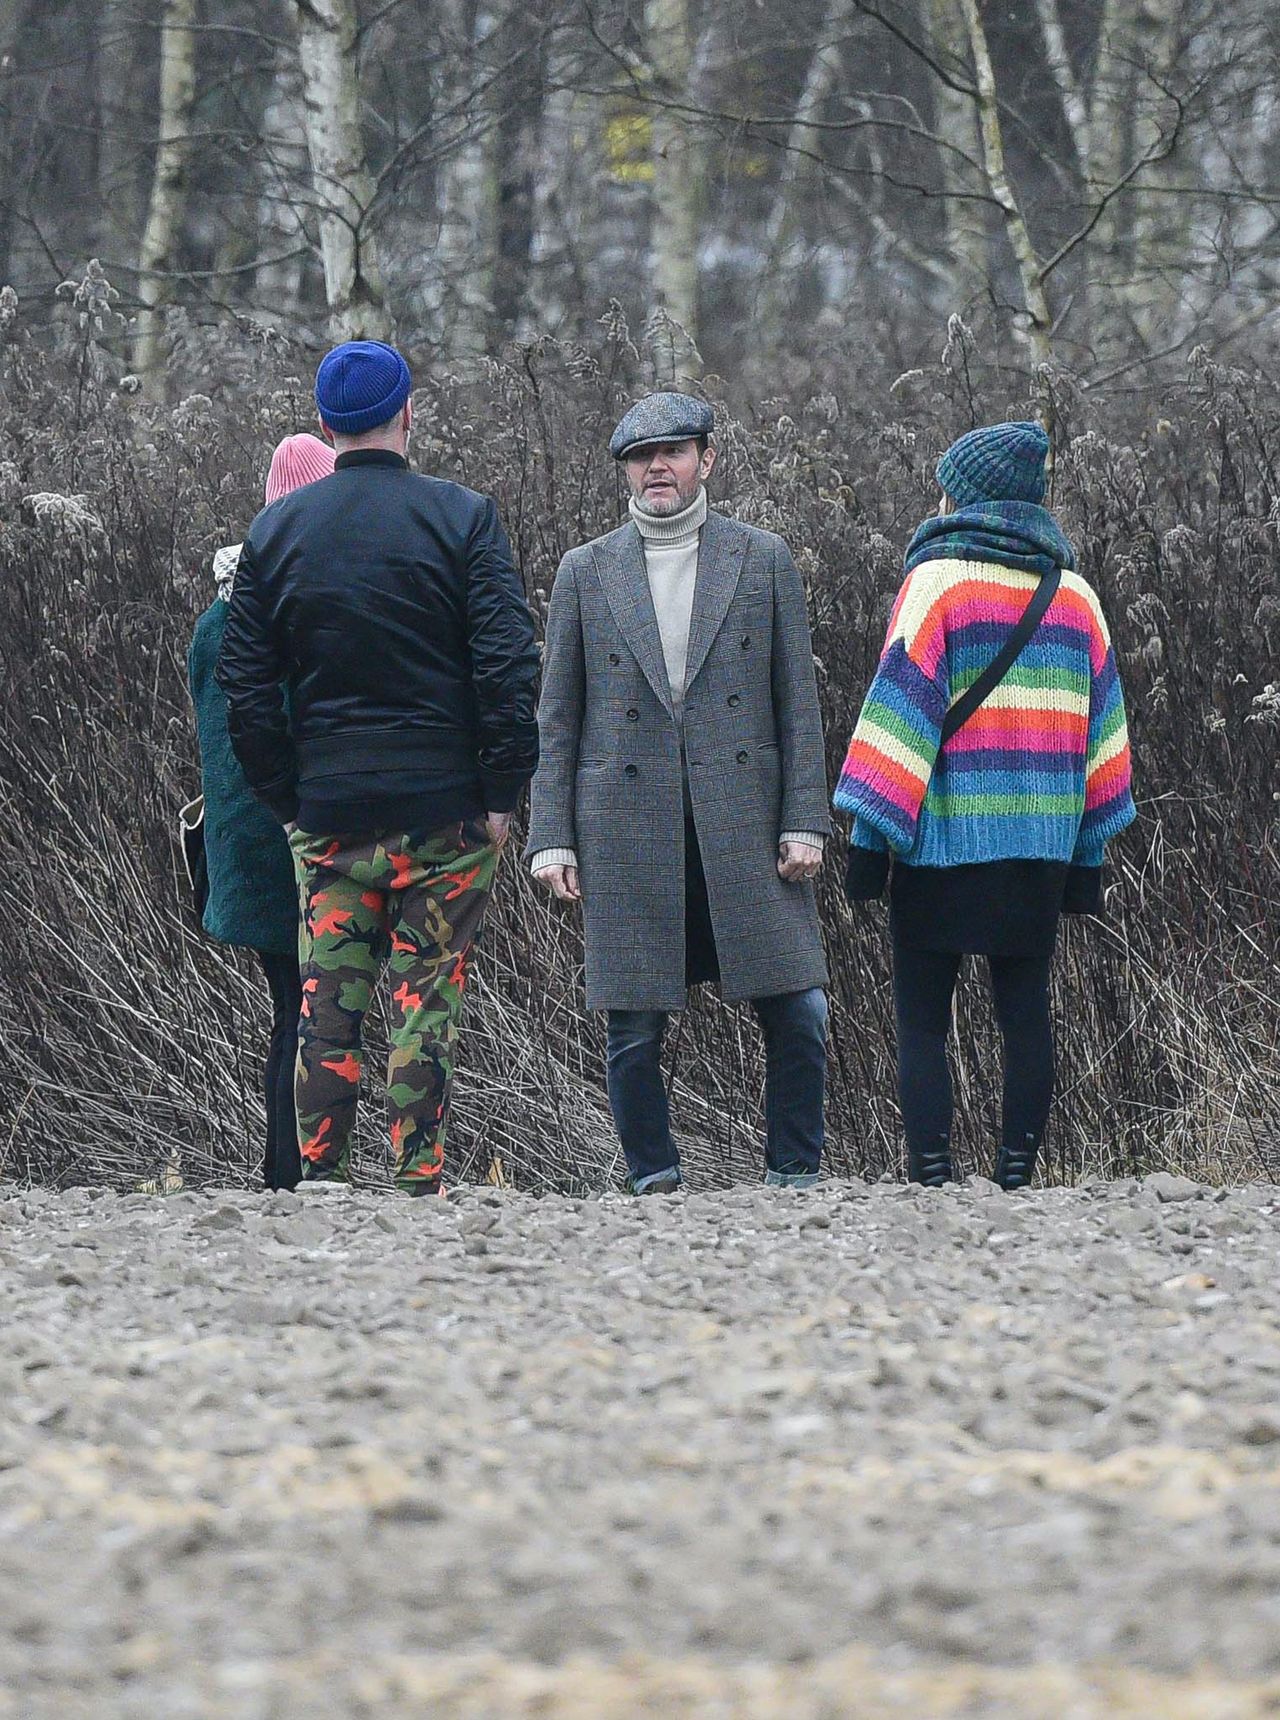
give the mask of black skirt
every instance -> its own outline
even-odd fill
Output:
[[[987,956],[1007,959],[1048,957],[1053,954],[1069,868],[1065,862],[1019,859],[948,867],[922,867],[894,861],[890,890],[892,934],[895,944],[904,949]]]

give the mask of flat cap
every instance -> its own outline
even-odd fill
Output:
[[[680,441],[710,435],[714,428],[714,411],[707,402],[685,394],[668,392],[655,392],[644,397],[628,410],[614,431],[609,444],[609,451],[615,459],[621,459],[634,449],[659,443]]]

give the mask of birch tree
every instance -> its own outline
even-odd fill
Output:
[[[1059,0],[1034,0],[1044,46],[1047,67],[1060,95],[1064,116],[1072,143],[1077,169],[1082,179],[1088,177],[1090,146],[1088,103],[1068,49]]]
[[[285,318],[295,315],[304,280],[306,235],[305,206],[298,192],[307,179],[306,117],[298,67],[280,54],[274,64],[272,80],[263,115],[262,146],[258,161],[257,233],[260,257],[266,257],[255,273],[255,299],[262,309]]]
[[[187,193],[186,171],[191,149],[191,126],[196,97],[196,0],[163,0],[161,15],[161,48],[158,137],[147,215],[139,249],[139,293],[143,304],[136,321],[133,363],[150,388],[159,388],[161,380],[158,372],[161,308],[171,293]]]
[[[1025,215],[1013,188],[1008,171],[996,81],[988,41],[977,0],[960,0],[961,12],[966,27],[974,64],[977,110],[984,165],[990,193],[1000,212],[1019,275],[1025,314],[1018,328],[1035,362],[1041,366],[1050,360],[1052,320],[1045,288],[1043,267],[1035,248]]]
[[[1126,288],[1128,310],[1141,337],[1149,343],[1159,330],[1166,329],[1178,298],[1178,280],[1187,258],[1185,217],[1192,207],[1186,200],[1165,195],[1178,167],[1172,103],[1160,96],[1172,86],[1180,47],[1183,7],[1180,0],[1139,0],[1134,26],[1139,59],[1153,96],[1134,114],[1134,158],[1145,157],[1150,164],[1134,181],[1131,232],[1132,261]]]
[[[935,85],[934,105],[942,183],[946,247],[955,273],[946,311],[965,311],[987,287],[990,265],[985,227],[986,213],[985,189],[976,159],[979,148],[973,99],[963,87],[969,80],[967,62],[955,54],[965,32],[956,0],[928,0],[928,19],[933,58],[941,69]]]
[[[354,0],[292,0],[303,81],[306,130],[332,339],[341,340],[360,338],[387,339],[391,333],[377,248],[368,217],[375,193],[363,145],[357,47],[358,31]]]
[[[451,51],[441,57],[436,106],[441,115],[439,145],[449,150],[437,176],[438,225],[434,259],[436,289],[432,297],[436,339],[449,358],[467,361],[484,354],[493,310],[494,267],[498,241],[497,176],[491,116],[471,93],[494,19],[473,0],[447,0],[438,13],[447,25],[443,36]]]

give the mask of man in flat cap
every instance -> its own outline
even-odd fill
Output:
[[[230,740],[252,789],[290,832],[302,910],[303,991],[296,1096],[304,1189],[345,1184],[363,1062],[362,1027],[381,966],[391,969],[387,1092],[395,1185],[410,1195],[439,1192],[455,1049],[469,959],[484,915],[510,816],[537,763],[537,648],[523,587],[493,501],[457,484],[413,473],[406,458],[412,415],[410,371],[400,353],[381,342],[355,341],[338,346],[319,366],[315,394],[321,424],[338,453],[334,472],[270,505],[255,519],[242,548],[216,676],[227,697]]]
[[[827,978],[813,888],[829,826],[823,742],[804,589],[785,542],[709,509],[705,485],[715,465],[712,410],[704,401],[682,394],[655,392],[632,406],[613,434],[609,452],[624,465],[631,494],[628,524],[566,555],[556,575],[548,616],[528,858],[535,875],[565,901],[581,901],[585,918],[587,1006],[608,1011],[607,1087],[634,1194],[670,1192],[682,1181],[659,1059],[669,1014],[684,1007],[689,984],[718,980],[725,1000],[750,999],[763,1029],[766,1049],[766,1182],[806,1186],[818,1175],[823,1133]]]

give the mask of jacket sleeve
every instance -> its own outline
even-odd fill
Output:
[[[214,678],[227,698],[229,733],[233,751],[253,792],[283,824],[295,819],[298,811],[296,752],[290,730],[282,682],[285,670],[275,643],[260,578],[249,540],[241,553]]]
[[[779,839],[783,832],[807,832],[826,837],[831,832],[824,741],[804,585],[786,544],[777,539],[774,563],[774,631],[772,657],[772,695],[782,768],[782,792]]]
[[[938,751],[950,693],[945,624],[939,593],[924,564],[906,578],[895,604],[884,649],[853,735],[834,798],[835,807],[855,814],[853,845],[907,854],[912,848]]]
[[[487,806],[492,813],[513,811],[539,760],[536,706],[539,659],[531,615],[494,502],[486,497],[468,538],[466,548],[466,606],[472,677],[478,712],[480,773]]]
[[[577,850],[575,781],[585,706],[586,666],[578,585],[574,561],[567,555],[562,561],[553,583],[546,628],[541,696],[538,710],[540,757],[531,792],[530,834],[525,856],[530,859],[548,850]]]
[[[1086,766],[1085,807],[1072,858],[1074,865],[1089,868],[1101,867],[1106,843],[1133,822],[1137,815],[1132,795],[1131,758],[1124,701],[1114,650],[1101,612],[1096,613]]]
[[[1073,864],[1068,868],[1064,889],[1063,910],[1068,915],[1096,915],[1101,911],[1102,899],[1102,867]]]
[[[845,882],[846,897],[851,903],[876,900],[882,895],[889,878],[890,866],[888,850],[854,842],[850,844],[846,863]]]

